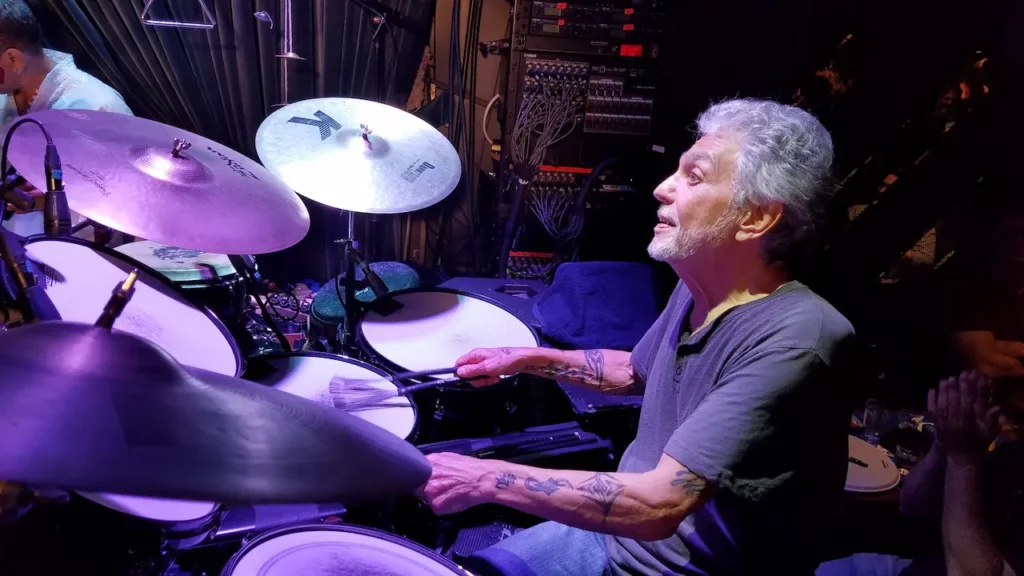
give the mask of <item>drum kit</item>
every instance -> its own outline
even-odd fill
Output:
[[[256,146],[262,165],[212,140],[150,120],[96,111],[52,110],[28,115],[44,126],[61,156],[69,208],[92,222],[138,240],[113,249],[69,236],[51,234],[18,239],[26,261],[60,320],[17,323],[24,288],[7,265],[1,276],[9,320],[0,332],[0,478],[30,495],[9,509],[0,509],[0,528],[12,530],[42,507],[63,506],[127,520],[132,536],[157,533],[162,555],[171,539],[210,540],[227,512],[247,506],[334,502],[347,505],[411,494],[429,478],[429,464],[411,442],[425,430],[415,403],[403,398],[382,407],[351,414],[335,409],[325,393],[332,378],[372,380],[388,385],[393,372],[452,366],[460,355],[479,346],[537,346],[534,330],[497,304],[469,294],[439,289],[423,290],[409,268],[365,265],[353,238],[343,239],[347,269],[317,305],[323,326],[335,323],[341,348],[334,353],[290,352],[247,358],[231,330],[258,289],[255,256],[292,247],[309,232],[309,214],[299,195],[348,214],[398,214],[432,206],[454,191],[462,172],[459,156],[443,135],[421,120],[393,107],[368,101],[334,98],[302,101],[277,110],[259,127]],[[296,524],[261,532],[258,518],[222,575],[312,573],[335,564],[356,574],[465,574],[457,565],[400,537],[357,525]],[[27,182],[42,183],[50,175],[40,162],[48,140],[37,130],[22,129],[11,135],[8,159]],[[131,272],[135,283],[111,330],[93,323]],[[447,390],[450,417],[487,419],[452,390]],[[0,564],[17,565],[2,545],[9,533],[0,535]],[[163,573],[166,557],[145,573]],[[39,498],[54,491],[65,498]]]

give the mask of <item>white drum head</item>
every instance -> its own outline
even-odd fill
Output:
[[[475,297],[450,292],[434,291],[421,291],[392,295],[392,299],[403,307],[387,317],[372,311],[367,313],[360,325],[360,331],[365,342],[380,356],[405,370],[414,371],[454,366],[457,359],[475,348],[522,347],[536,347],[538,341],[533,331],[513,314],[496,305]]]
[[[270,538],[243,552],[230,572],[225,571],[225,576],[439,576],[465,575],[446,566],[434,558],[416,549],[379,537],[353,532],[311,528]]]
[[[140,270],[140,275],[135,287],[135,293],[115,323],[114,328],[144,338],[162,348],[180,363],[229,376],[236,376],[241,366],[232,341],[222,330],[221,325],[188,302],[184,297],[144,270]],[[116,285],[123,282],[135,265],[82,244],[52,239],[37,239],[29,242],[25,247],[29,258],[34,264],[48,295],[64,320],[92,324],[99,318]]]
[[[296,354],[257,359],[252,362],[265,362],[277,371],[265,376],[256,376],[255,381],[330,407],[335,407],[329,388],[331,380],[336,377],[371,384],[380,389],[397,389],[394,384],[384,380],[385,376],[346,359]],[[383,402],[389,406],[355,411],[354,415],[386,430],[404,440],[413,434],[416,422],[416,413],[407,397],[397,397]]]
[[[176,248],[152,241],[140,241],[118,246],[116,250],[138,261],[175,282],[191,282],[205,280],[213,280],[237,274],[227,255]]]
[[[883,492],[894,488],[899,484],[901,476],[899,470],[893,461],[883,451],[863,440],[853,436],[849,436],[849,455],[851,459],[856,459],[867,465],[866,467],[852,461],[848,462],[848,473],[846,483],[846,491],[867,493],[878,492]]]
[[[112,494],[90,493],[79,492],[78,494],[96,503],[120,512],[154,521],[167,522],[183,522],[195,520],[211,515],[219,506],[213,503],[196,501],[180,501],[174,500],[145,498]]]

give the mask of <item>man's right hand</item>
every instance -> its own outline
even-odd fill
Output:
[[[475,387],[483,387],[493,385],[501,381],[500,376],[512,376],[519,373],[528,357],[529,348],[477,348],[456,360],[457,374],[460,378],[480,378],[472,380],[470,384]]]
[[[965,360],[976,370],[984,376],[993,378],[1008,377],[1024,377],[1024,364],[1021,360],[1024,355],[1024,343],[997,340],[992,332],[986,331],[964,331],[953,334],[953,340],[956,347]]]

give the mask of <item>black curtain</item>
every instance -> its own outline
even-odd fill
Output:
[[[205,0],[217,23],[212,30],[147,26],[139,19],[144,0],[30,0],[52,47],[74,54],[79,66],[109,83],[122,94],[136,115],[184,128],[224,144],[256,159],[254,138],[261,121],[281,102],[286,88],[289,103],[315,97],[351,97],[377,100],[378,88],[376,55],[372,40],[374,14],[353,0],[292,0],[293,51],[305,60],[289,60],[286,84],[282,82],[279,54],[283,35],[282,0]],[[385,103],[402,106],[407,100],[428,40],[436,0],[385,0],[385,4],[402,14],[401,23],[391,23],[383,43]],[[303,242],[282,254],[266,257],[261,260],[285,281],[307,276],[322,279],[329,273],[322,251],[333,248],[331,239],[342,233],[338,213],[307,201],[312,221],[311,232]],[[202,21],[199,0],[155,0],[151,13],[153,19]],[[255,12],[266,11],[274,21],[273,28],[253,16]],[[337,174],[339,184],[345,175]]]

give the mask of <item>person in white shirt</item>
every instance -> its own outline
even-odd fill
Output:
[[[132,112],[118,92],[95,77],[77,68],[72,55],[44,48],[40,24],[24,0],[0,0],[0,129],[5,130],[19,117],[29,113],[52,109],[76,109],[104,111],[132,115]],[[43,233],[42,212],[37,210],[26,214],[16,214],[3,222],[3,227],[23,237]],[[42,193],[29,183],[19,185],[37,197],[36,204],[40,208]],[[83,218],[73,213],[73,223],[78,224]]]

